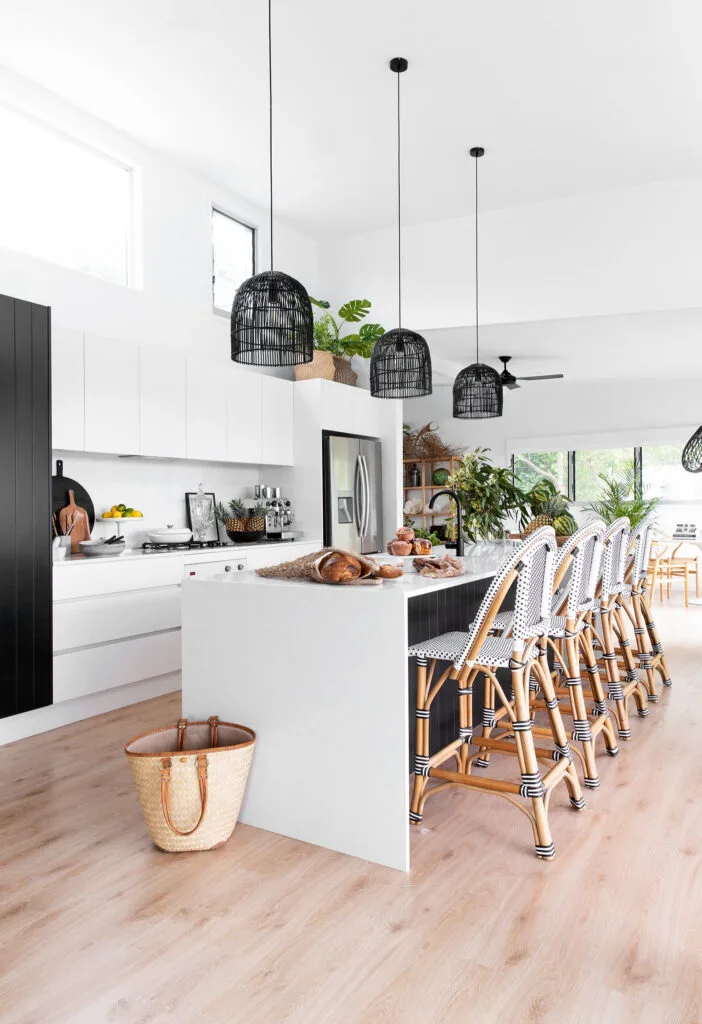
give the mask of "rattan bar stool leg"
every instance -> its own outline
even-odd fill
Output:
[[[469,757],[472,734],[473,695],[473,682],[478,673],[477,669],[470,669],[465,665],[458,678],[459,737],[462,741],[459,753],[460,772],[470,773]]]
[[[611,609],[602,609],[600,614],[601,628],[601,636],[608,686],[608,698],[614,705],[615,715],[617,722],[619,739],[630,739],[631,732],[627,708],[617,662],[616,645],[611,619]]]
[[[639,596],[642,619],[649,638],[656,671],[658,672],[665,687],[670,687],[672,682],[666,661],[662,644],[648,604],[646,593],[644,589]]]
[[[579,641],[590,684],[593,702],[593,716],[602,721],[600,731],[604,739],[606,752],[611,756],[617,756],[619,752],[615,733],[602,685],[600,672],[592,642],[591,628],[587,627],[580,635]]]
[[[585,804],[568,739],[553,681],[547,667],[540,661],[539,665],[540,685],[543,693],[555,749],[552,756],[554,760],[568,760],[569,766],[563,777],[568,791],[571,805],[577,810],[583,809]]]
[[[495,690],[492,681],[488,675],[484,675],[484,695],[482,713],[482,736],[489,738],[495,725]],[[474,767],[487,768],[490,762],[490,751],[487,749],[481,749],[478,757],[474,757],[472,762]],[[479,747],[479,738],[476,743]]]
[[[648,705],[647,690],[645,684],[640,680],[629,640],[626,631],[626,624],[621,607],[615,605],[612,614],[612,621],[613,629],[618,645],[618,651],[621,655],[624,665],[625,675],[624,698],[626,702],[631,695],[634,699],[639,717],[648,717]]]
[[[515,732],[515,739],[518,750],[519,761],[522,768],[522,778],[521,795],[531,798],[532,809],[536,841],[535,846],[536,855],[543,859],[549,859],[556,855],[551,835],[545,798],[545,789],[538,766],[531,727],[531,713],[527,678],[522,664],[518,663],[512,667],[513,708],[520,726]]]
[[[415,757],[413,790],[410,809],[410,820],[416,823],[422,822],[422,815],[420,811],[422,798],[427,782],[429,766],[429,720],[430,712],[427,706],[428,687],[427,682],[427,660],[422,658],[416,658],[417,670],[415,742]]]
[[[584,762],[584,785],[589,788],[598,788],[600,784],[596,763],[594,743],[582,688],[582,681],[580,675],[580,663],[578,637],[575,631],[575,622],[568,619],[565,629],[565,649],[568,672],[567,682],[573,718],[571,739],[581,744]]]

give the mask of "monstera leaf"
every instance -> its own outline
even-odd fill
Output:
[[[339,309],[338,314],[341,318],[347,322],[357,322],[366,317],[372,303],[366,299],[355,299],[348,302]]]
[[[318,307],[322,309],[328,310],[330,307],[330,303],[325,300],[317,299],[309,295],[310,302]]]
[[[359,331],[359,335],[362,340],[374,343],[385,333],[384,329],[381,324],[371,323],[363,324]]]

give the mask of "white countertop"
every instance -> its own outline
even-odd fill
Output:
[[[405,571],[403,576],[395,580],[386,580],[380,585],[342,586],[326,585],[329,591],[371,594],[388,593],[403,594],[406,599],[419,595],[441,590],[492,577],[514,546],[510,541],[469,545],[468,552],[462,559],[466,574],[448,579],[433,579],[422,576],[414,571]],[[224,586],[308,588],[312,587],[319,588],[320,584],[303,579],[289,580],[258,576],[253,570],[217,579],[192,580],[194,586]],[[398,559],[385,555],[370,556],[381,562],[396,564]]]
[[[217,548],[161,550],[162,551],[144,550],[137,548],[127,548],[121,555],[109,556],[88,556],[80,553],[68,555],[62,559],[53,562],[54,568],[66,566],[123,564],[127,562],[141,561],[145,559],[152,561],[186,557],[192,560],[201,561],[234,558],[238,555],[244,555],[247,551],[264,549],[273,551],[281,549],[281,562],[295,555],[291,550],[302,545],[309,546],[317,541],[300,538],[294,541],[266,541],[255,544],[232,544]]]

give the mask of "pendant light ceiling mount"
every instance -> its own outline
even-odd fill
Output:
[[[398,260],[398,327],[387,332],[378,339],[373,349],[370,368],[370,390],[373,397],[388,399],[399,399],[421,397],[432,393],[431,358],[427,342],[421,335],[402,327],[402,271],[401,228],[401,132],[400,109],[400,75],[408,69],[408,59],[396,56],[389,61],[389,68],[397,77],[397,202]]]
[[[478,159],[484,156],[486,150],[482,147],[472,147],[469,151],[470,156],[475,159],[475,323],[476,361],[462,370],[456,377],[453,388],[453,418],[470,419],[497,418],[503,414],[503,388],[499,373],[493,367],[479,362],[479,257],[478,232]]]
[[[231,359],[238,363],[261,366],[288,366],[312,362],[314,353],[313,342],[313,314],[310,299],[304,286],[294,278],[274,268],[273,201],[273,97],[271,0],[268,0],[268,80],[269,102],[269,191],[270,213],[270,270],[255,275],[244,282],[235,295],[231,316]]]

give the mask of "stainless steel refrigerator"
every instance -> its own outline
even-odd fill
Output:
[[[323,436],[324,506],[324,544],[366,554],[380,551],[382,547],[382,482],[381,443],[379,439],[324,431]]]

